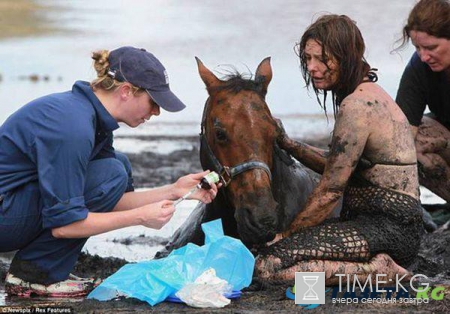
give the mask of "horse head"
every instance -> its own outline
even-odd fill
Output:
[[[224,186],[220,191],[225,194],[234,210],[234,215],[237,225],[237,230],[241,239],[247,244],[266,242],[272,240],[276,233],[279,219],[278,210],[279,205],[272,195],[272,169],[273,145],[278,134],[278,129],[265,100],[267,89],[272,77],[270,58],[265,58],[257,68],[254,80],[244,78],[239,74],[233,75],[224,80],[218,78],[197,59],[199,73],[206,86],[209,96],[206,102],[202,120],[201,148],[200,157],[203,168],[217,171],[220,175]]]

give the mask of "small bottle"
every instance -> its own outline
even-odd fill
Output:
[[[207,174],[207,175],[202,178],[199,184],[199,187],[203,189],[207,190],[211,189],[211,184],[214,183],[218,183],[220,179],[218,174],[214,171]]]
[[[181,202],[186,199],[195,192],[200,189],[204,189],[207,190],[211,189],[211,184],[214,183],[218,183],[220,179],[219,176],[216,172],[210,172],[210,173],[203,177],[199,183],[186,194],[185,195],[174,202],[174,206],[176,206]]]

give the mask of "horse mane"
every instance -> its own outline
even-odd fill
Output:
[[[225,90],[230,91],[235,94],[239,93],[243,90],[252,91],[256,92],[260,96],[264,97],[263,89],[264,77],[257,77],[256,79],[252,79],[253,75],[245,73],[241,73],[235,70],[225,75],[221,78],[222,84],[212,89],[215,91],[221,91]]]

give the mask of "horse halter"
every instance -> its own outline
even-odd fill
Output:
[[[256,160],[251,160],[246,162],[240,163],[234,166],[223,166],[214,154],[212,150],[207,141],[206,134],[206,113],[209,106],[209,98],[205,104],[202,118],[201,129],[200,137],[201,147],[205,147],[206,151],[208,157],[212,163],[215,169],[211,169],[215,171],[219,174],[220,180],[224,187],[228,186],[232,179],[240,174],[249,170],[256,169],[260,169],[264,170],[267,174],[270,181],[272,181],[272,177],[270,168],[268,167],[266,163]]]

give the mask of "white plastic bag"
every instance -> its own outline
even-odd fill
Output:
[[[204,272],[196,279],[194,283],[190,283],[186,285],[180,290],[176,294],[177,297],[189,306],[201,308],[218,308],[226,306],[230,303],[230,299],[226,298],[223,294],[231,293],[232,287],[227,281],[219,278],[213,268],[210,268]]]

